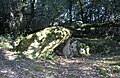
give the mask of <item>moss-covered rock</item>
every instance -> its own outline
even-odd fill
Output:
[[[56,27],[51,27],[45,28],[45,29],[33,34],[26,36],[24,39],[20,41],[19,45],[16,47],[16,51],[22,52],[23,54],[28,56],[30,58],[36,58],[40,56],[41,54],[45,54],[49,52],[53,52],[56,47],[68,39],[71,35],[70,30],[67,29],[63,27],[55,26]]]

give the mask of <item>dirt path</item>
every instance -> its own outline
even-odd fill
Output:
[[[36,60],[24,59],[16,58],[17,56],[12,51],[6,50],[0,50],[0,78],[120,78],[120,61],[119,63],[120,58],[119,56],[109,57],[102,58],[98,58],[97,56],[86,57],[74,58],[70,59],[66,59],[63,57],[56,57],[56,60],[52,61]]]

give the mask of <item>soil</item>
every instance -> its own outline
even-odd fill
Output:
[[[39,60],[41,59],[33,60],[25,58],[18,57],[12,50],[2,49],[0,51],[0,78],[120,78],[120,56],[118,55],[119,56],[101,57],[100,55],[92,56],[85,56],[74,58],[66,58],[62,56],[56,56],[54,60]]]

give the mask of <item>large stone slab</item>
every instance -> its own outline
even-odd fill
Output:
[[[90,51],[90,47],[86,44],[82,42],[77,38],[70,38],[67,42],[63,48],[62,53],[63,51],[63,55],[67,57],[74,57],[84,55],[88,56],[89,54],[90,56],[90,52],[88,51]]]
[[[24,55],[28,56],[28,58],[36,58],[40,56],[42,54],[44,54],[48,52],[53,52],[56,47],[62,43],[63,43],[70,38],[71,35],[70,30],[63,27],[55,26],[56,27],[51,27],[45,28],[45,29],[33,34],[31,34],[27,36],[22,40],[21,40],[19,44],[16,48],[16,51],[22,52]]]

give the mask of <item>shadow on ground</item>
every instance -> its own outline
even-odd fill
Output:
[[[57,56],[55,60],[51,61],[39,60],[32,60],[24,58],[16,58],[19,57],[12,52],[13,51],[7,50],[0,50],[0,78],[102,78],[100,77],[119,78],[120,76],[120,59],[120,55],[116,56],[102,57],[102,58],[98,56],[81,57],[77,58],[65,59],[64,57],[58,56]]]

